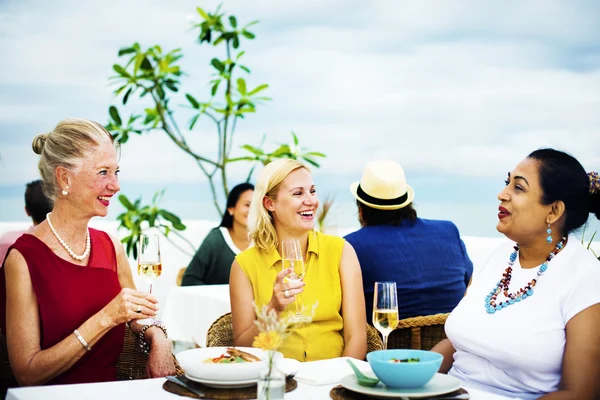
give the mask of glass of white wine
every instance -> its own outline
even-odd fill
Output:
[[[389,334],[397,327],[399,318],[398,311],[397,295],[396,282],[375,282],[374,289],[373,316],[373,324],[378,331],[382,334],[384,343],[384,349],[387,349],[387,343]]]
[[[288,283],[291,282],[298,282],[303,280],[305,273],[305,266],[300,245],[300,241],[296,239],[292,239],[288,240],[283,240],[281,244],[282,254],[282,270],[290,268],[292,272],[284,278],[284,282]],[[295,302],[296,308],[296,317],[300,317],[299,304],[300,300],[299,293]]]
[[[159,236],[158,234],[142,234],[140,237],[138,251],[138,275],[144,278],[144,279],[149,285],[149,293],[152,294],[152,287],[154,280],[160,276],[162,272],[162,264],[161,260]],[[154,324],[154,318],[150,318],[148,319],[141,319],[137,322],[144,325]]]

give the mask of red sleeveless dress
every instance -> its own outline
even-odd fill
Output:
[[[37,297],[40,323],[41,350],[51,347],[73,333],[80,325],[104,307],[120,292],[121,288],[118,278],[116,255],[112,241],[106,233],[90,228],[91,252],[87,266],[76,265],[59,257],[44,243],[35,236],[28,234],[23,235],[8,249],[17,249],[24,257],[28,266],[34,291]],[[125,325],[121,324],[108,332],[76,363],[67,371],[46,384],[66,384],[111,381],[116,380],[116,362],[123,348],[125,329]],[[6,286],[4,268],[0,268],[0,326],[5,332],[6,322]]]

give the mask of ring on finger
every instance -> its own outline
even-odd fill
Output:
[[[139,304],[135,312],[139,314],[142,312],[141,307]]]
[[[290,293],[288,289],[287,288],[284,292],[284,296],[287,298],[291,297],[290,296]]]

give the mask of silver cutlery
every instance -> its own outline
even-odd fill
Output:
[[[193,387],[186,382],[176,376],[166,376],[167,380],[176,384],[183,387],[193,393],[201,397],[205,397],[205,393],[202,391]]]

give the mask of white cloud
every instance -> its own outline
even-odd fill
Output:
[[[598,167],[600,158],[594,154],[600,143],[600,52],[592,47],[600,33],[600,26],[596,23],[600,10],[596,2],[563,2],[402,1],[288,1],[228,1],[224,7],[246,21],[260,18],[257,41],[249,43],[245,61],[253,70],[249,84],[268,82],[273,100],[240,124],[236,144],[257,143],[266,131],[270,142],[288,141],[291,129],[299,134],[302,145],[329,154],[323,164],[324,174],[360,174],[366,161],[379,157],[392,157],[411,170],[423,172],[497,177],[530,151],[543,145],[569,150],[589,168]],[[0,97],[0,125],[20,122],[25,125],[32,114],[50,129],[60,118],[78,114],[102,120],[112,99],[107,82],[118,48],[139,39],[145,45],[160,43],[166,48],[184,47],[185,90],[206,93],[207,64],[214,51],[207,46],[195,46],[193,32],[187,31],[186,17],[195,11],[195,1],[172,3],[138,0],[127,2],[61,2],[51,8],[42,1],[33,6],[15,2],[0,8],[0,36],[11,38],[0,42],[0,53],[12,55],[0,60],[0,85],[33,91],[25,100],[18,91]],[[195,163],[157,132],[142,138],[134,137],[124,148],[122,161],[123,179],[141,182],[198,182],[201,176]],[[30,139],[5,142],[4,132],[0,138],[4,165],[0,164],[1,184],[21,183],[31,169]],[[189,141],[204,153],[214,148],[215,133],[207,123]],[[247,167],[240,164],[232,169],[232,181],[244,177]],[[48,94],[37,99],[34,93],[42,88],[54,95],[51,102]],[[8,164],[21,165],[20,172],[6,174]],[[217,1],[200,2],[207,11],[215,7]]]

